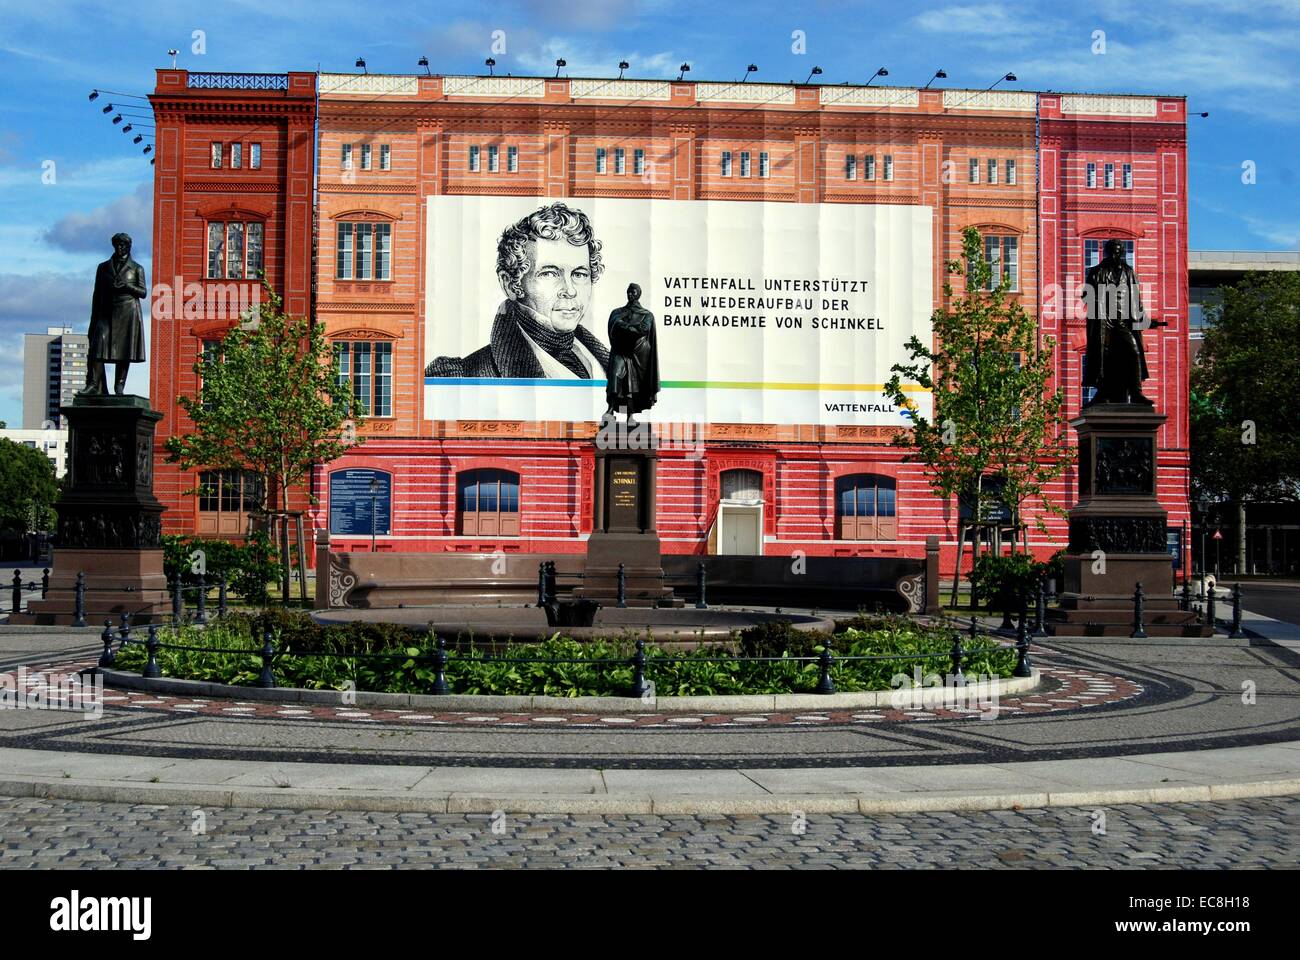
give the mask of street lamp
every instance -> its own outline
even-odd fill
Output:
[[[369,482],[369,490],[371,494],[371,524],[372,528],[371,543],[371,553],[376,552],[377,501],[377,495],[381,487],[381,485],[377,477],[372,476]]]

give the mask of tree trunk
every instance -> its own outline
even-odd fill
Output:
[[[290,568],[287,503],[287,490],[283,481],[285,475],[281,474],[277,479],[278,492],[278,498],[280,505],[279,517],[280,527],[282,607],[289,604],[290,585]]]

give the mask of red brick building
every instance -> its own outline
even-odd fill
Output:
[[[315,473],[312,524],[332,530],[336,549],[370,550],[370,531],[331,514],[330,490],[343,471],[379,471],[392,498],[374,538],[378,551],[580,552],[592,527],[594,419],[442,418],[425,385],[426,340],[453,317],[429,316],[434,203],[453,197],[567,198],[916,207],[931,211],[931,306],[941,305],[944,262],[959,256],[962,229],[975,225],[1015,279],[1016,294],[1058,344],[1057,367],[1073,415],[1079,408],[1084,329],[1055,285],[1077,284],[1096,241],[1115,236],[1134,242],[1132,256],[1152,312],[1170,325],[1146,333],[1156,407],[1170,416],[1160,438],[1161,499],[1175,527],[1187,517],[1187,361],[1185,104],[1181,98],[1096,96],[902,88],[534,78],[290,74],[272,79],[159,71],[154,277],[206,283],[220,229],[227,261],[236,242],[214,224],[262,222],[267,273],[290,305],[323,323],[371,413],[359,427],[366,444]],[[702,455],[662,449],[658,477],[658,528],[666,552],[921,556],[927,534],[940,534],[948,564],[956,536],[957,504],[936,500],[920,469],[888,443],[897,426],[823,423],[705,423]],[[173,397],[194,387],[190,365],[234,315],[215,312],[154,323],[153,392],[164,418],[159,437],[185,428]],[[158,495],[168,507],[166,531],[236,532],[245,520],[240,498],[182,496],[193,480],[160,465]],[[262,143],[261,170],[230,169],[229,148],[234,143]],[[1032,548],[1047,554],[1065,545],[1065,523],[1049,519],[1050,538],[1031,531]],[[1057,487],[1059,501],[1069,507],[1076,481],[1071,471]],[[318,121],[317,164],[312,166],[312,120]],[[212,167],[216,142],[223,144],[223,167]]]

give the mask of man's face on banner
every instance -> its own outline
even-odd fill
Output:
[[[559,332],[573,331],[583,320],[590,302],[592,285],[588,245],[572,245],[564,239],[538,239],[530,243],[530,257],[533,267],[522,279],[523,301]]]

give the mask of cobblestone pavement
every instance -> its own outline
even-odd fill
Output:
[[[346,868],[388,866],[536,868],[669,867],[788,868],[1237,868],[1294,867],[1300,856],[1300,797],[1209,803],[894,815],[810,815],[801,826],[797,816],[472,816],[260,809],[217,809],[33,799],[0,799],[0,868]]]

